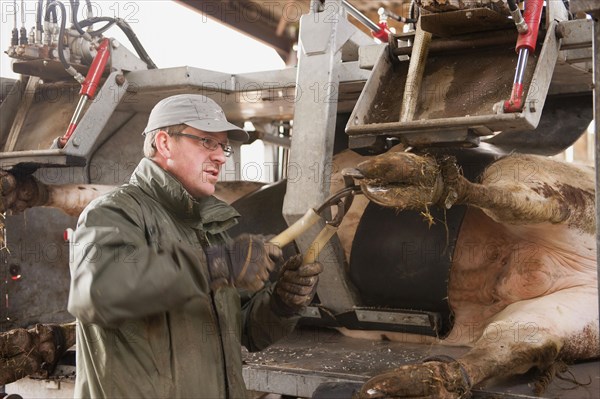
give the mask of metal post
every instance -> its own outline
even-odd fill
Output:
[[[594,35],[593,45],[594,63],[593,72],[594,70],[594,128],[595,146],[596,150],[595,155],[596,185],[596,225],[597,227],[600,219],[600,190],[598,189],[600,186],[600,103],[600,6],[597,2],[594,16],[595,18],[593,31]],[[597,247],[597,253],[600,252],[600,229],[596,227]],[[597,270],[598,275],[599,307],[600,310],[600,267]]]
[[[283,216],[290,225],[302,216],[308,209],[319,205],[325,200],[329,193],[336,119],[339,84],[339,67],[342,62],[342,47],[350,37],[347,31],[348,22],[344,16],[341,0],[327,0],[322,12],[315,12],[301,16],[295,113],[288,170],[287,190],[283,207]],[[344,255],[338,240],[335,236],[322,250],[319,258],[325,269],[319,282],[318,295],[323,305],[334,312],[352,309],[356,303],[353,291],[344,271]],[[302,254],[306,252],[317,233],[325,226],[318,222],[315,226],[296,241]]]
[[[598,229],[598,221],[600,221],[600,140],[599,136],[600,134],[600,3],[596,0],[573,0],[570,4],[570,8],[573,13],[582,12],[590,13],[594,19],[593,30],[593,52],[594,98],[594,126],[595,148],[596,194],[596,227],[597,253],[600,252],[600,229]],[[597,268],[598,278],[598,299],[600,308],[600,268]]]

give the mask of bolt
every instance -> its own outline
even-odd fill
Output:
[[[74,137],[72,141],[73,145],[73,146],[77,147],[80,146],[81,142],[81,139],[78,137]]]
[[[115,39],[114,38],[111,42],[112,48],[115,49],[119,47],[120,45],[120,43]]]
[[[536,112],[536,108],[535,103],[534,101],[531,101],[529,105],[529,111],[533,113]]]
[[[567,32],[564,26],[559,24],[555,29],[555,34],[558,39],[561,39],[565,37]]]
[[[117,85],[122,86],[125,82],[126,81],[124,75],[122,74],[117,74],[115,78],[115,83],[116,81]]]

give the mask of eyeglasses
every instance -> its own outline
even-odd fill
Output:
[[[201,142],[204,147],[209,150],[212,151],[216,150],[220,145],[226,157],[230,157],[234,152],[233,147],[228,144],[221,143],[214,139],[207,137],[201,137],[189,134],[183,133],[172,133],[171,136],[181,136],[185,137]]]

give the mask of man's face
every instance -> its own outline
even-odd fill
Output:
[[[226,159],[223,149],[219,144],[216,149],[212,150],[206,148],[203,142],[190,137],[174,135],[170,138],[172,149],[170,158],[166,162],[165,170],[177,178],[186,190],[195,198],[199,198],[209,196],[214,193],[216,184],[221,167],[225,163]],[[201,138],[209,138],[224,144],[228,143],[227,132],[208,133],[191,127],[188,127],[182,131],[183,134],[195,136]]]

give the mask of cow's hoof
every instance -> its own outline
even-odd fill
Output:
[[[430,204],[436,203],[441,197],[443,193],[443,182],[440,168],[436,160],[430,157],[401,152],[391,152],[358,164],[357,169],[361,176],[360,183],[363,192],[367,198],[383,206],[394,207],[402,209],[423,209]]]
[[[433,361],[428,363],[406,365],[387,373],[376,376],[367,381],[361,389],[358,395],[359,399],[390,398],[423,398],[450,399],[467,398],[470,394],[470,383],[464,370],[458,362],[445,363]]]

